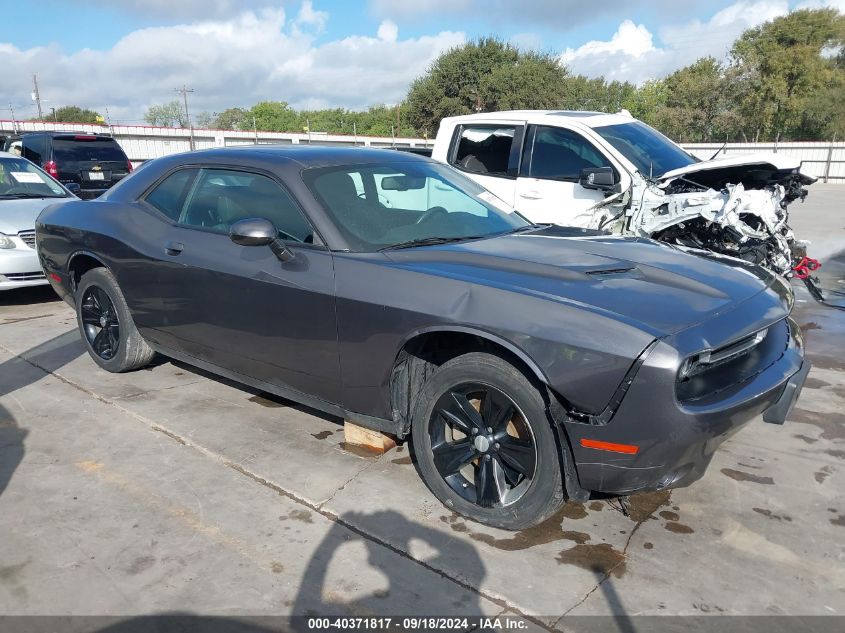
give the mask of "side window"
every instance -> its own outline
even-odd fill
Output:
[[[145,201],[175,222],[179,220],[189,190],[198,170],[194,169],[184,169],[171,174],[146,196]]]
[[[611,166],[608,160],[601,154],[581,135],[573,131],[561,128],[537,126],[535,133],[528,176],[533,178],[558,180],[577,181],[583,168]]]
[[[516,131],[515,126],[480,125],[463,127],[458,142],[457,150],[451,163],[467,172],[496,176],[507,176],[509,161]]]
[[[24,136],[22,139],[22,153],[23,157],[42,167],[48,160],[46,148],[46,138],[41,135],[34,135],[32,136]]]
[[[234,170],[202,168],[179,220],[181,224],[204,228],[223,233],[227,233],[231,225],[240,220],[250,218],[265,218],[275,225],[282,239],[313,243],[313,231],[297,205],[286,191],[270,178],[259,174]]]

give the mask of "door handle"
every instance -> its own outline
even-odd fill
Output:
[[[526,191],[528,192],[523,192],[519,194],[520,197],[531,200],[536,200],[542,198],[541,194],[537,191]]]
[[[165,245],[165,251],[167,255],[176,256],[180,254],[184,248],[184,244],[179,242],[171,241]]]

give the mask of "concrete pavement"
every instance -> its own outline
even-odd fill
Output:
[[[71,310],[45,289],[0,295],[0,614],[97,614],[123,616],[174,610],[210,615],[341,614],[523,614],[536,626],[567,628],[568,616],[602,614],[845,615],[845,360],[845,313],[815,304],[800,287],[796,318],[803,326],[814,367],[798,407],[784,427],[754,421],[722,446],[704,479],[689,488],[632,498],[633,514],[626,518],[612,500],[569,505],[541,526],[515,533],[486,528],[452,514],[429,494],[416,474],[407,444],[377,458],[347,450],[339,420],[164,359],[152,368],[121,376],[102,372],[84,353]],[[794,214],[794,225],[831,243],[824,272],[826,285],[843,285],[845,240],[834,187],[814,192]]]

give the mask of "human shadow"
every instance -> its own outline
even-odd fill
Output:
[[[485,568],[478,553],[471,544],[411,521],[395,511],[379,511],[370,514],[353,512],[342,515],[333,525],[312,556],[301,579],[297,596],[292,608],[294,630],[308,631],[307,620],[301,616],[338,616],[357,617],[380,616],[427,616],[479,618],[483,615],[477,589],[485,578]],[[358,557],[350,554],[348,545],[360,542],[366,549],[366,563],[388,580],[386,588],[379,582],[379,588],[361,594],[360,583],[367,583]],[[462,576],[456,580],[447,579],[438,571],[456,560],[460,561]],[[391,535],[390,544],[375,540],[370,534],[387,531]],[[351,589],[360,597],[345,601],[342,595]],[[422,555],[413,558],[407,553],[422,549]],[[337,573],[330,578],[330,567]]]
[[[54,371],[80,356],[85,351],[78,334],[75,330],[62,334],[0,364],[0,397],[9,395],[42,379],[45,375],[45,371]],[[22,461],[25,453],[24,441],[28,434],[27,430],[20,427],[11,411],[0,403],[0,497],[5,491],[14,473]]]

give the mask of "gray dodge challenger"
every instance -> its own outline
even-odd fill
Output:
[[[782,424],[799,394],[809,368],[798,326],[789,318],[793,296],[785,281],[758,267],[643,239],[530,223],[496,197],[448,167],[414,154],[361,148],[255,146],[202,151],[171,156],[148,163],[96,201],[76,201],[46,209],[37,220],[37,249],[50,284],[76,311],[80,333],[94,362],[109,372],[126,372],[145,366],[157,353],[412,442],[417,469],[432,493],[449,508],[487,525],[519,530],[549,517],[564,501],[685,486],[701,477],[719,444],[752,418]]]

